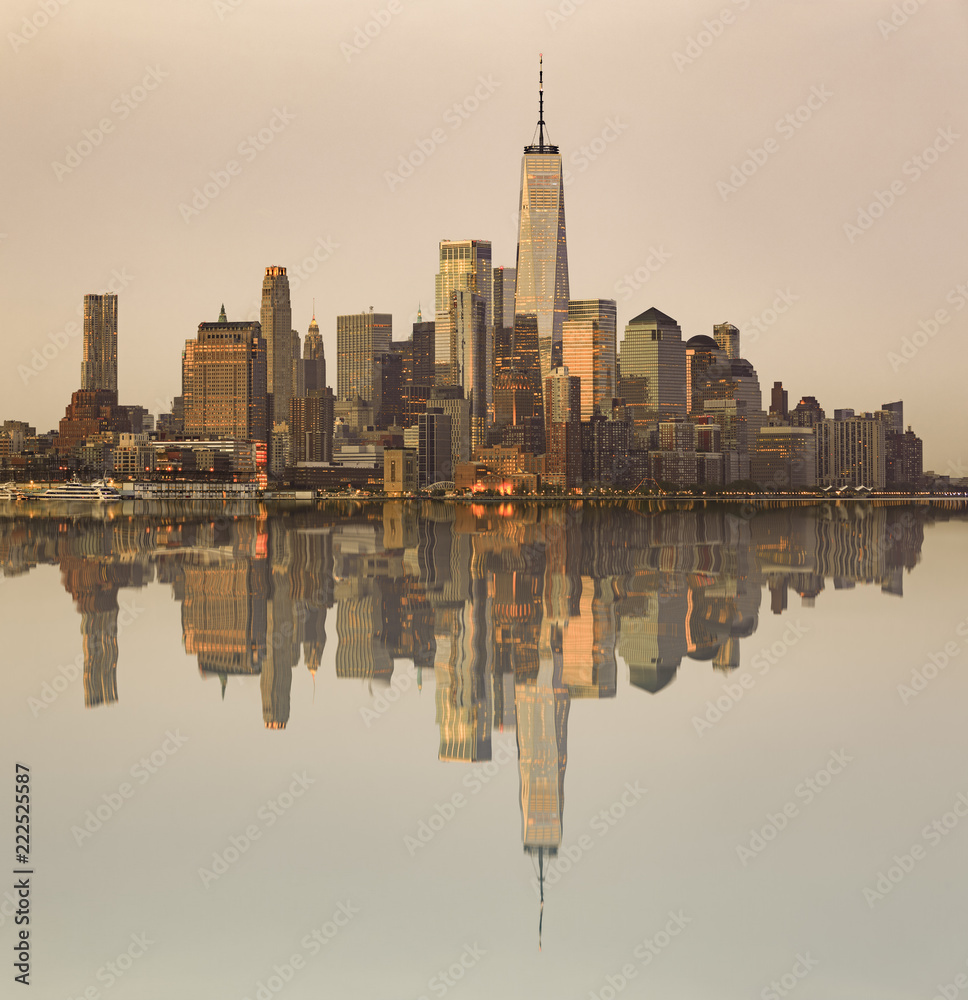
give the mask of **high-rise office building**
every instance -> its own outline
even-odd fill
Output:
[[[769,411],[770,414],[785,419],[788,415],[788,392],[783,388],[782,382],[774,382],[771,394],[771,403]]]
[[[617,395],[616,367],[617,363],[616,340],[616,304],[614,300],[591,299],[568,301],[568,317],[562,328],[562,363],[571,375],[579,379],[581,390],[581,420],[589,421],[594,413],[610,414],[612,399]]]
[[[438,482],[454,480],[454,468],[452,460],[452,442],[451,417],[440,409],[429,405],[427,411],[419,415],[418,422],[419,433],[418,440],[418,478],[420,487],[424,488]]]
[[[402,408],[402,421],[404,427],[415,426],[418,414],[425,410],[427,401],[435,383],[435,323],[431,321],[423,321],[418,309],[418,320],[412,326],[412,340],[409,347],[410,357],[410,378],[405,381]]]
[[[85,391],[111,390],[116,393],[118,388],[117,371],[117,331],[118,299],[115,293],[89,294],[84,296],[84,321],[81,389]]]
[[[544,407],[546,422],[546,481],[549,485],[563,489],[570,489],[578,485],[581,479],[581,428],[582,388],[580,378],[570,374],[567,367],[554,368],[545,382]]]
[[[889,402],[881,405],[881,410],[890,413],[892,418],[887,432],[904,433],[903,405],[903,401]]]
[[[537,141],[525,147],[522,164],[519,227],[516,268],[514,337],[527,339],[529,354],[531,337],[536,338],[540,366],[536,376],[539,396],[550,370],[561,361],[562,328],[567,317],[569,289],[562,162],[558,147],[546,142],[543,112],[543,73],[539,68],[539,118],[536,130]]]
[[[314,312],[306,337],[303,342],[304,380],[306,392],[323,390],[326,386],[326,363],[323,342]]]
[[[740,358],[740,329],[729,323],[714,325],[714,341],[726,354],[729,360]]]
[[[638,405],[643,411],[642,420],[652,421],[686,417],[686,345],[682,342],[681,329],[675,320],[653,307],[637,316],[627,324],[620,354],[621,379],[640,379],[642,398]]]
[[[471,411],[470,400],[466,399],[460,386],[439,386],[432,389],[427,405],[427,409],[436,409],[449,416],[451,423],[451,465],[455,470],[457,465],[470,459],[471,453]],[[447,478],[453,479],[453,475]]]
[[[393,426],[402,426],[404,395],[404,354],[398,350],[389,350],[375,355],[375,361],[372,401],[376,426],[383,429]]]
[[[489,329],[486,320],[486,304],[484,298],[469,290],[456,289],[452,292],[448,314],[449,318],[452,366],[452,385],[462,386],[464,398],[469,402],[471,425],[471,445],[475,447],[485,445],[488,420],[487,404],[492,383],[488,352]]]
[[[686,342],[686,401],[687,413],[691,415],[704,412],[704,402],[707,383],[716,371],[723,370],[728,371],[729,362],[725,351],[711,338],[705,335],[696,335]]]
[[[367,401],[374,400],[374,382],[376,374],[376,356],[390,351],[392,336],[392,316],[388,314],[375,314],[372,309],[368,312],[337,316],[337,399],[342,400],[351,400],[358,396]]]
[[[285,267],[270,266],[266,268],[262,289],[261,312],[261,324],[262,336],[266,342],[267,364],[267,391],[272,395],[272,411],[269,424],[287,421],[289,413],[289,402],[292,395],[292,330],[289,282]]]
[[[493,388],[502,372],[512,367],[513,352],[514,299],[516,276],[516,269],[500,266],[492,270],[492,337],[493,351],[492,366],[492,395],[489,406],[489,422],[493,424],[495,420],[494,392]]]
[[[491,243],[485,240],[470,240],[456,241],[444,240],[439,243],[439,270],[435,283],[435,320],[436,336],[435,359],[437,364],[449,363],[448,384],[460,384],[459,375],[461,360],[455,339],[455,327],[450,315],[453,291],[471,291],[484,299],[485,327],[489,331],[492,323],[491,314],[492,280]]]
[[[811,396],[804,396],[793,410],[789,411],[789,419],[791,426],[813,427],[825,418],[825,412],[815,397]]]
[[[267,441],[267,352],[259,322],[230,322],[222,318],[216,323],[200,323],[196,339],[186,341],[182,357],[182,394],[184,409],[184,432],[186,436],[215,439],[220,438],[255,441]]]

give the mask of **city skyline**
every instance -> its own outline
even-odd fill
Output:
[[[828,412],[840,406],[873,411],[881,399],[903,399],[925,446],[925,468],[955,473],[967,463],[958,428],[936,402],[958,392],[957,372],[963,367],[960,241],[949,222],[963,202],[960,94],[968,92],[958,49],[965,11],[930,5],[892,24],[890,4],[838,12],[829,23],[806,11],[767,12],[738,2],[730,23],[706,28],[711,13],[697,6],[578,8],[572,14],[537,6],[524,12],[531,32],[496,41],[503,6],[488,10],[469,54],[447,56],[447,84],[413,72],[401,88],[409,113],[392,117],[378,100],[426,21],[401,6],[366,47],[351,41],[371,16],[363,6],[314,14],[331,53],[314,70],[333,85],[358,81],[360,90],[343,112],[317,103],[304,79],[281,76],[254,105],[241,101],[199,132],[173,124],[195,72],[174,44],[172,15],[158,14],[151,34],[118,12],[118,30],[132,36],[132,54],[41,117],[29,97],[10,117],[26,128],[27,152],[12,163],[11,181],[24,195],[3,220],[4,305],[18,336],[8,335],[13,361],[0,380],[5,415],[51,428],[76,385],[82,337],[70,332],[85,294],[108,289],[120,295],[120,400],[158,412],[179,390],[179,348],[223,298],[231,320],[258,319],[257,275],[274,262],[290,271],[293,327],[304,332],[315,307],[328,358],[335,358],[335,316],[375,306],[407,331],[420,302],[429,313],[436,246],[443,237],[491,239],[494,268],[514,264],[517,152],[534,130],[534,70],[538,51],[544,51],[555,143],[561,148],[567,189],[571,295],[617,299],[617,327],[652,306],[678,318],[685,341],[726,320],[738,326],[764,387],[781,379],[793,399],[813,394]],[[41,96],[62,84],[38,77],[61,50],[115,11],[107,2],[86,16],[70,10],[21,45],[2,72],[37,81]],[[211,49],[222,31],[240,43],[268,26],[257,4],[197,18],[197,42]],[[382,129],[359,129],[354,153],[314,137],[359,115],[365,101],[378,108]],[[645,36],[658,74],[648,91],[635,81],[630,45]],[[308,187],[300,161],[322,157],[327,184]],[[388,225],[408,249],[388,257],[373,237]],[[56,245],[36,239],[53,210],[61,214]],[[607,51],[573,69],[589,38],[607,41]],[[190,138],[191,148],[172,170],[157,139],[180,148]],[[224,56],[225,85],[250,90]],[[36,352],[44,366],[23,380],[17,372]],[[654,141],[664,155],[643,160]],[[364,245],[372,263],[360,268]]]

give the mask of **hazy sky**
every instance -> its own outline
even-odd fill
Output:
[[[925,440],[925,467],[968,475],[968,444],[963,436],[968,264],[964,251],[968,152],[968,5],[962,2],[787,0],[511,2],[470,3],[436,0],[325,4],[284,0],[171,0],[163,4],[110,0],[6,0],[2,17],[0,97],[6,140],[0,149],[4,202],[0,218],[0,296],[9,361],[0,374],[0,414],[53,428],[80,379],[79,313],[84,293],[118,288],[120,401],[165,410],[180,389],[180,350],[201,321],[214,321],[223,300],[230,319],[256,317],[265,265],[290,268],[294,326],[305,334],[314,301],[335,385],[335,315],[369,308],[393,313],[396,339],[405,338],[420,302],[431,319],[439,239],[490,238],[495,264],[514,265],[521,153],[535,128],[537,53],[545,56],[546,120],[568,170],[566,205],[572,296],[616,298],[620,326],[652,304],[679,320],[686,338],[727,320],[741,327],[743,353],[756,367],[764,393],[780,378],[795,401],[814,394],[830,416],[836,406],[867,410],[902,397],[906,420]]]

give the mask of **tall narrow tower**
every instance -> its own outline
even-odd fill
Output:
[[[118,301],[116,293],[86,294],[84,298],[84,321],[81,389],[90,391],[109,390],[117,392],[117,319]]]
[[[530,356],[532,350],[530,340],[537,334],[537,350],[540,368],[537,381],[539,393],[553,367],[561,364],[562,327],[568,315],[569,289],[562,164],[559,148],[545,141],[545,124],[543,116],[543,65],[539,60],[539,118],[537,126],[537,142],[525,147],[522,168],[514,317],[514,353],[518,358]]]
[[[268,392],[272,394],[272,411],[270,415],[269,425],[288,421],[290,400],[292,393],[292,328],[289,283],[285,267],[271,266],[266,268],[262,290],[261,319],[262,335],[266,341],[267,357],[267,378]]]

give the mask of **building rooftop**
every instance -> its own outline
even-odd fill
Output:
[[[629,325],[636,325],[638,326],[655,324],[665,326],[667,325],[678,326],[678,322],[654,307],[652,307],[629,321]],[[712,346],[716,346],[714,341]]]

